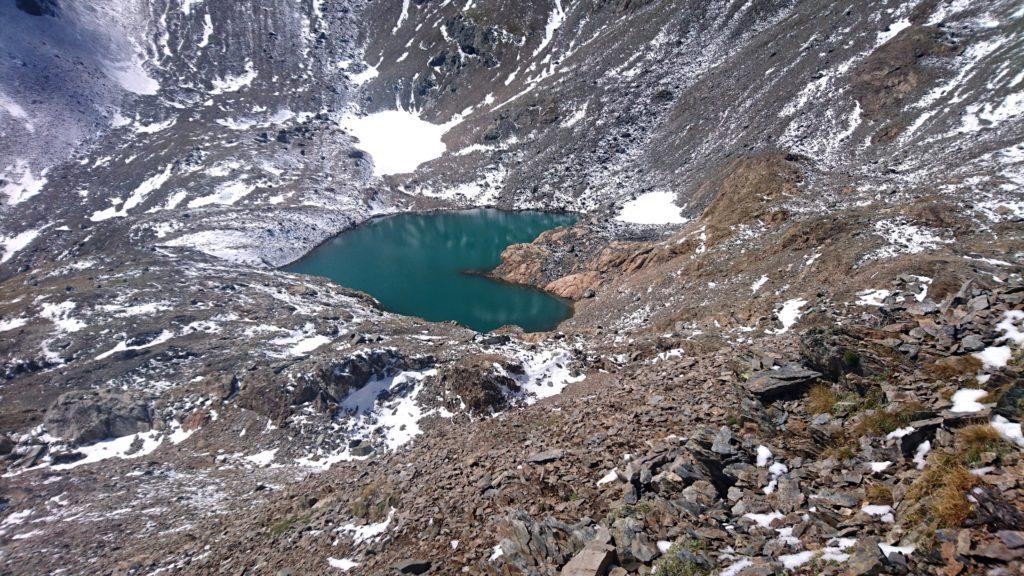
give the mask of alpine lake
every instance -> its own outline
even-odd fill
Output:
[[[407,213],[377,218],[344,232],[322,244],[301,259],[283,268],[287,271],[326,277],[343,286],[366,292],[374,297],[389,311],[433,321],[454,321],[480,332],[487,332],[505,325],[517,325],[527,332],[550,330],[573,313],[570,302],[536,288],[508,283],[488,277],[485,273],[498,265],[502,251],[511,244],[531,242],[544,231],[575,223],[577,218],[574,214],[533,211],[505,211],[493,209],[473,209],[453,212]]]

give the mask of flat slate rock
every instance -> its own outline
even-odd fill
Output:
[[[821,377],[821,373],[795,365],[788,365],[776,370],[766,370],[753,373],[743,385],[760,399],[768,401],[800,393],[812,382]]]
[[[604,576],[613,558],[612,546],[596,544],[586,546],[567,563],[559,573],[563,576]]]
[[[558,460],[562,458],[564,454],[564,451],[559,449],[552,449],[533,454],[527,458],[527,462],[535,464],[542,464]]]
[[[430,560],[420,559],[410,559],[401,562],[395,565],[396,571],[401,574],[408,574],[419,575],[427,572],[432,568],[432,563]]]

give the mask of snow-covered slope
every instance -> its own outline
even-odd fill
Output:
[[[412,193],[463,196],[467,202],[492,201],[521,206],[537,205],[591,210],[608,203],[615,205],[647,191],[672,191],[692,216],[711,201],[696,194],[696,187],[732,157],[781,150],[806,157],[830,192],[930,189],[981,195],[985,203],[1019,208],[1001,187],[1019,185],[1023,78],[1014,64],[1021,56],[1020,22],[1024,14],[1015,2],[698,2],[599,3],[554,1],[529,3],[477,2],[468,10],[457,4],[412,4],[406,14],[395,4],[380,3],[371,14],[378,29],[396,21],[393,33],[371,35],[366,54],[379,74],[364,88],[373,96],[370,109],[406,108],[438,123],[462,120],[445,137],[451,154],[420,171],[408,188]],[[460,175],[451,175],[451,164],[466,166]]]

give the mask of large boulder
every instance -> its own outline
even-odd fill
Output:
[[[68,392],[60,396],[48,409],[44,421],[45,428],[49,434],[60,437],[75,445],[87,444],[108,438],[120,437],[150,430],[152,423],[152,416],[148,403],[143,399],[124,391],[103,391],[88,390]]]
[[[614,547],[606,544],[588,544],[561,569],[560,576],[604,576],[607,572],[608,568],[614,559]]]
[[[592,271],[587,271],[568,275],[551,282],[545,286],[545,290],[567,299],[574,300],[579,300],[584,298],[593,293],[593,290],[599,282],[599,273]]]
[[[824,378],[835,382],[846,373],[864,375],[861,356],[858,351],[843,345],[841,340],[833,330],[818,328],[814,328],[801,335],[800,340],[801,359],[802,363],[814,370],[822,373]]]
[[[821,373],[804,368],[798,365],[788,365],[776,370],[767,370],[754,373],[743,385],[762,401],[771,401],[781,398],[789,398],[799,395],[812,383],[821,377]]]
[[[320,370],[319,379],[328,394],[335,400],[341,403],[352,391],[360,389],[374,378],[381,378],[392,375],[409,367],[404,357],[389,349],[380,350],[362,350],[342,360],[333,362]]]
[[[659,551],[654,544],[650,542],[643,522],[635,518],[629,517],[623,517],[615,520],[612,529],[617,555],[621,566],[629,570],[636,570],[643,564],[649,564],[659,555]]]
[[[507,563],[524,573],[552,576],[558,572],[556,567],[564,565],[584,547],[585,543],[594,539],[594,529],[587,530],[583,527],[568,525],[548,515],[537,522],[522,509],[510,510],[502,523],[500,545]]]
[[[483,354],[469,357],[454,364],[446,365],[439,370],[438,381],[445,397],[462,404],[472,415],[488,415],[508,408],[510,395],[520,390],[519,384],[510,375],[521,371],[521,367],[501,356]]]

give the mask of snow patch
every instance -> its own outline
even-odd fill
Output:
[[[150,76],[144,67],[144,62],[140,56],[133,59],[119,62],[106,62],[104,71],[108,77],[115,81],[124,89],[137,95],[155,95],[160,89],[160,83]]]
[[[998,431],[1003,438],[1021,447],[1024,447],[1024,433],[1022,433],[1022,427],[1020,423],[1015,423],[1008,420],[1004,416],[995,415],[991,422],[992,427]]]
[[[567,128],[574,126],[581,121],[586,118],[588,108],[589,104],[585,104],[582,108],[574,109],[573,113],[564,120],[562,121],[561,126]]]
[[[84,458],[65,464],[58,464],[50,467],[54,470],[66,470],[75,468],[82,465],[96,463],[110,458],[131,459],[150,454],[162,444],[163,434],[157,431],[149,431],[106,440],[89,445],[76,448],[77,453],[85,454]]]
[[[145,316],[154,314],[158,312],[172,309],[172,305],[168,302],[163,301],[129,306],[114,305],[103,305],[97,306],[97,309],[112,314],[117,317],[122,317]]]
[[[217,95],[225,93],[236,92],[250,85],[256,78],[258,74],[255,69],[253,61],[249,60],[245,65],[244,72],[238,75],[231,75],[220,78],[215,78],[212,82],[213,88],[208,92],[213,95]]]
[[[197,198],[188,203],[188,208],[197,208],[213,204],[222,205],[232,205],[255,190],[256,186],[248,183],[243,180],[229,182],[218,185],[213,194]]]
[[[1009,346],[990,346],[979,352],[971,355],[982,362],[984,368],[988,370],[996,370],[1005,367],[1012,356],[1012,352]]]
[[[873,228],[875,233],[887,240],[889,244],[869,254],[868,259],[876,259],[893,257],[902,254],[915,254],[934,249],[943,244],[950,243],[951,240],[943,238],[931,229],[910,224],[902,219],[890,219],[876,222]]]
[[[978,401],[988,395],[987,390],[975,389],[960,389],[955,392],[951,398],[952,404],[950,411],[956,413],[971,413],[981,411],[985,407]]]
[[[15,318],[11,319],[0,320],[0,332],[9,331],[23,326],[27,323],[27,319],[23,318]]]
[[[208,13],[204,15],[204,26],[203,35],[197,47],[204,48],[209,45],[209,41],[214,31],[213,24],[211,16]]]
[[[328,557],[328,563],[331,568],[335,568],[344,571],[348,571],[353,568],[359,565],[358,563],[346,558],[338,559],[332,557]]]
[[[655,191],[643,194],[625,203],[616,220],[630,223],[650,225],[679,224],[684,223],[689,220],[681,215],[681,208],[674,203],[676,195],[667,191]]]
[[[608,472],[597,481],[595,485],[600,486],[614,481],[618,478],[616,470],[613,469]]]
[[[751,285],[751,289],[752,293],[756,293],[768,280],[768,276],[764,275],[756,281]]]
[[[413,112],[402,110],[388,110],[364,116],[349,115],[342,119],[342,125],[359,140],[358,148],[370,154],[373,160],[373,175],[378,176],[410,173],[423,163],[437,158],[444,154],[447,148],[442,140],[443,136],[455,123],[438,125],[425,121]]]
[[[396,34],[408,16],[408,12],[410,3],[410,0],[402,0],[402,5],[401,12],[398,18],[397,22],[392,31],[392,34]]]
[[[554,0],[554,6],[548,17],[547,23],[546,23],[544,36],[531,57],[536,58],[551,42],[555,33],[561,26],[564,23],[566,15],[560,0]]]
[[[817,558],[825,562],[846,562],[851,555],[844,551],[855,544],[855,539],[832,539],[826,547],[815,551],[806,551],[785,555],[780,555],[778,558],[788,570],[794,570],[807,563]]]
[[[13,118],[22,121],[27,131],[33,133],[35,130],[34,126],[24,108],[1,92],[0,93],[0,110],[4,111]]]
[[[395,512],[393,507],[389,512],[386,519],[378,523],[358,526],[353,523],[349,523],[338,528],[337,531],[347,533],[351,533],[354,543],[357,544],[367,541],[374,540],[378,538],[387,531],[387,529],[391,522]]]
[[[16,160],[14,166],[8,166],[0,177],[0,181],[7,181],[0,189],[0,193],[6,195],[8,204],[16,205],[40,193],[47,182],[46,176],[47,169],[35,176],[27,162],[23,160]]]
[[[52,322],[59,331],[66,333],[71,333],[76,332],[86,327],[85,323],[72,317],[71,312],[76,308],[76,303],[72,301],[66,301],[59,303],[43,303],[39,315],[44,318]]]
[[[872,473],[879,473],[884,471],[892,465],[892,461],[883,461],[879,462],[869,462],[869,467]]]
[[[753,561],[748,558],[743,558],[727,566],[721,573],[721,576],[737,576],[746,568],[753,565]]]
[[[2,248],[2,252],[0,252],[0,263],[7,262],[19,251],[31,244],[39,234],[39,230],[27,230],[11,236],[0,236],[0,248]]]
[[[143,344],[130,345],[125,341],[121,341],[113,348],[96,356],[94,360],[103,360],[117,353],[129,350],[137,350],[149,348],[160,344],[169,340],[175,336],[174,332],[165,329],[153,339]]]
[[[887,434],[886,438],[891,440],[901,438],[915,431],[915,427],[907,426],[909,427],[899,428]]]
[[[257,466],[266,467],[275,459],[278,449],[275,448],[262,451],[252,455],[246,456],[244,459],[257,465]]]
[[[571,357],[567,350],[555,349],[520,356],[524,371],[523,375],[509,375],[520,382],[521,389],[526,396],[526,403],[531,404],[541,399],[557,395],[569,384],[585,380],[585,375],[572,376],[569,368]]]
[[[782,328],[775,331],[775,333],[779,334],[787,332],[799,319],[802,315],[801,310],[807,303],[806,299],[796,298],[784,302],[781,308],[776,314],[777,318],[782,325]]]
[[[871,289],[862,291],[857,294],[858,297],[857,304],[863,306],[881,307],[884,303],[884,300],[892,293],[888,290],[882,289],[870,290]]]
[[[916,546],[913,545],[897,546],[879,543],[879,548],[883,554],[888,557],[891,553],[898,553],[904,556],[909,556],[916,550]]]
[[[780,512],[774,512],[762,514],[756,513],[748,513],[744,514],[744,518],[748,518],[754,522],[759,526],[766,528],[769,528],[771,524],[774,520],[783,518],[785,516]]]
[[[158,173],[139,184],[120,208],[115,207],[120,200],[115,200],[114,205],[103,210],[96,211],[90,216],[90,220],[97,222],[106,220],[117,217],[126,217],[128,214],[128,210],[135,208],[144,202],[148,195],[162,187],[170,177],[173,168],[173,164],[168,164],[162,172]]]
[[[1003,319],[994,327],[1003,334],[996,342],[1008,341],[1018,346],[1024,345],[1024,310],[1012,310],[1005,312]]]
[[[931,449],[931,442],[925,439],[915,450],[913,461],[919,470],[924,468],[927,460],[927,456]]]
[[[887,30],[880,33],[876,41],[876,45],[880,46],[897,35],[901,31],[911,26],[910,19],[904,18],[892,23],[888,26]]]

